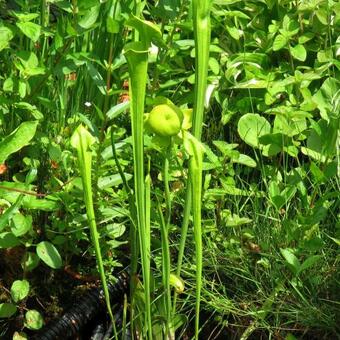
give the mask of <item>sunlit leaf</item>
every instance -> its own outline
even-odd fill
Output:
[[[14,130],[11,134],[4,138],[0,143],[0,164],[4,163],[9,156],[29,144],[30,140],[34,137],[38,123],[37,121],[28,121],[20,124],[18,128]]]
[[[51,243],[47,241],[43,241],[38,244],[36,249],[37,253],[37,254],[42,261],[46,263],[49,267],[56,269],[60,268],[62,265],[62,260],[60,255],[56,247]]]

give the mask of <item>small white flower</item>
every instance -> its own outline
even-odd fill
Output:
[[[151,47],[149,49],[150,54],[152,55],[156,55],[158,54],[158,50],[159,50],[157,46],[152,43],[151,42]]]
[[[84,105],[89,108],[90,107],[92,106],[91,102],[85,102],[85,104]]]

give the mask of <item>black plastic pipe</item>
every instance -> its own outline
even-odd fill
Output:
[[[105,324],[103,321],[96,325],[92,333],[90,340],[102,340],[104,339],[106,334]]]
[[[77,335],[79,335],[81,331],[95,316],[104,311],[106,307],[104,294],[102,288],[95,288],[86,293],[76,304],[59,319],[47,325],[32,338],[34,340],[58,340],[75,339]],[[118,304],[123,302],[124,293],[129,292],[129,277],[127,273],[123,272],[118,276],[118,280],[116,284],[108,284],[111,301]]]

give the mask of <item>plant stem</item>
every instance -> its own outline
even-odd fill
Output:
[[[189,135],[188,141],[190,145],[189,148],[190,157],[189,164],[189,168],[191,180],[192,201],[193,213],[193,217],[194,235],[196,255],[196,302],[195,311],[196,315],[195,322],[195,339],[198,340],[199,328],[200,302],[201,298],[202,276],[202,238],[201,215],[202,193],[202,180],[203,158],[203,148],[199,141],[194,137]]]
[[[165,152],[164,159],[163,176],[166,207],[166,217],[164,222],[163,216],[159,203],[159,211],[161,223],[162,250],[163,268],[163,275],[164,297],[164,303],[166,311],[166,337],[171,339],[171,333],[170,335],[171,327],[171,293],[170,284],[171,262],[169,243],[169,239],[168,235],[170,226],[171,218],[171,200],[169,186],[169,158],[171,154],[171,143]]]

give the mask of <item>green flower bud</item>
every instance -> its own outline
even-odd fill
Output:
[[[183,118],[183,114],[180,109],[178,109],[175,105],[162,104],[155,106],[149,114],[147,122],[151,128],[152,132],[160,136],[167,137],[175,136],[180,132],[182,124]]]

